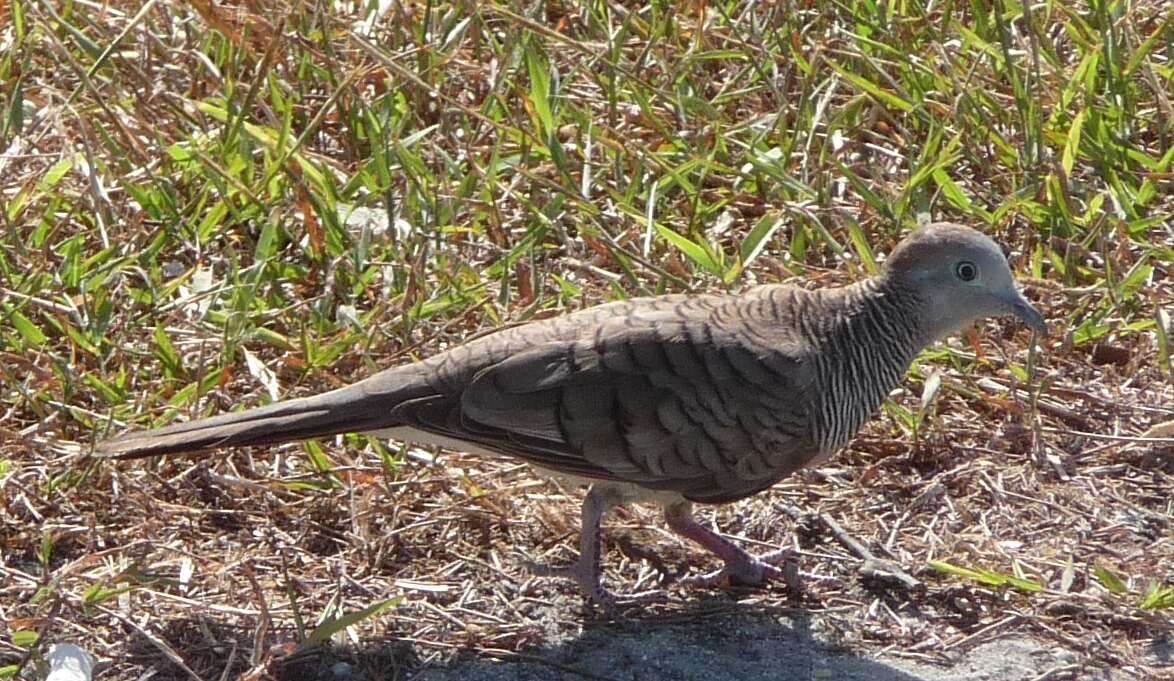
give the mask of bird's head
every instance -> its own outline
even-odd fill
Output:
[[[1016,287],[1009,265],[999,246],[988,237],[968,226],[937,222],[910,233],[885,260],[882,277],[904,289],[915,291],[924,306],[922,312],[926,335],[934,340],[960,330],[980,319],[992,316],[1013,315],[1042,336],[1048,333],[1043,316],[1023,297]]]

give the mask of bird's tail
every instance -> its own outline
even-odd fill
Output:
[[[398,403],[416,396],[422,386],[411,378],[410,373],[391,370],[378,374],[356,384],[314,396],[278,402],[267,406],[171,425],[160,429],[127,433],[97,444],[96,455],[108,458],[129,459],[160,455],[192,453],[225,447],[273,444],[353,432],[363,432],[389,428],[399,425],[393,413]]]

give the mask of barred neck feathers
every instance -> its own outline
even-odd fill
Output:
[[[816,432],[823,452],[831,452],[845,445],[899,383],[914,358],[932,339],[926,338],[918,313],[919,299],[913,290],[898,286],[882,278],[873,278],[845,288],[826,290],[825,309],[828,313],[816,343],[822,351],[815,354],[821,389]]]

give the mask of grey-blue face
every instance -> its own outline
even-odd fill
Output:
[[[1007,261],[998,245],[982,233],[965,226],[939,222],[913,232],[902,241],[885,262],[885,276],[913,288],[924,301],[923,318],[927,335],[934,339],[956,332],[980,319],[993,316],[1014,315],[1041,335],[1046,335],[1047,329],[1044,319],[1018,291]]]

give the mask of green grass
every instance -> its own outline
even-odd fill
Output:
[[[723,289],[808,275],[826,284],[866,276],[906,230],[928,217],[966,222],[992,234],[1012,251],[1016,268],[1061,335],[1044,353],[1040,398],[1088,407],[1089,427],[1129,434],[1174,416],[1156,395],[1169,397],[1171,279],[1174,262],[1174,13],[1165,2],[989,2],[667,3],[393,3],[368,32],[356,28],[370,13],[346,13],[325,3],[223,6],[212,3],[12,3],[0,13],[0,147],[0,504],[9,503],[4,562],[13,570],[30,548],[36,516],[10,510],[32,488],[48,508],[101,502],[86,495],[107,485],[107,468],[60,461],[56,443],[76,442],[83,452],[108,433],[335,386],[383,366],[421,356],[482,330],[631,295]],[[928,396],[989,419],[1016,412],[974,387],[975,378],[1003,370],[1012,383],[1026,378],[1018,352],[974,357],[959,345],[928,352],[918,376],[940,369],[950,377]],[[345,488],[348,459],[335,448],[308,446],[284,485],[305,492]],[[880,433],[941,442],[954,423],[912,396],[894,402]],[[1138,406],[1115,421],[1055,387]],[[383,474],[394,479],[405,465],[400,451],[356,437],[351,442],[375,448]],[[1104,370],[1077,370],[1106,347],[1127,355]],[[46,617],[49,607],[22,591],[12,599],[27,617]],[[1048,446],[1076,458],[1086,443],[1055,433]],[[1170,507],[1139,491],[1139,504],[1170,521]],[[1136,565],[1138,579],[1160,577],[1156,566]],[[1169,464],[1154,463],[1157,479],[1170,481]],[[1170,605],[1157,585],[1146,603]],[[56,562],[35,569],[49,584]],[[1167,537],[1153,556],[1174,556]]]

